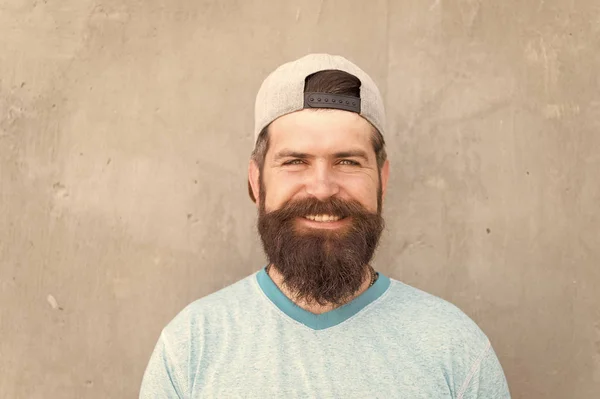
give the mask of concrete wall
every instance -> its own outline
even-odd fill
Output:
[[[252,144],[253,98],[264,76],[277,65],[310,52],[324,51],[346,55],[364,67],[382,87],[389,115],[387,142],[392,163],[391,189],[385,205],[388,228],[375,265],[385,273],[454,302],[479,323],[491,339],[503,364],[514,398],[590,398],[600,396],[600,176],[600,3],[596,0],[485,1],[469,0],[276,1],[144,0],[0,0],[0,398],[135,398],[144,368],[161,328],[187,303],[242,278],[265,264],[254,229],[255,209],[246,196],[246,167]]]

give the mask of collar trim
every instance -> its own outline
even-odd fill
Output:
[[[387,289],[390,285],[390,279],[381,273],[375,283],[359,296],[343,306],[322,314],[314,314],[303,309],[297,305],[286,296],[281,291],[268,275],[265,267],[257,273],[257,282],[264,293],[274,305],[278,307],[283,313],[295,320],[314,330],[323,330],[337,325],[347,320],[358,313],[368,305],[380,297]]]

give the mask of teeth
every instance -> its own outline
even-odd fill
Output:
[[[337,216],[322,214],[324,215],[310,215],[304,216],[308,219],[313,221],[322,222],[329,222],[338,221],[340,218]]]

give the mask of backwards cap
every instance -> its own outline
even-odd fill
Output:
[[[261,131],[274,120],[284,115],[307,108],[325,108],[340,109],[358,113],[373,125],[383,136],[385,121],[385,112],[381,95],[374,81],[361,69],[353,63],[341,56],[325,54],[309,54],[297,60],[283,64],[270,74],[263,82],[257,94],[255,105],[255,123],[254,134],[255,144]],[[321,93],[304,93],[305,80],[309,75],[324,70],[340,70],[353,75],[361,81],[360,98],[335,94]]]

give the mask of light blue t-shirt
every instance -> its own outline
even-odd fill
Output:
[[[190,304],[168,324],[162,332],[148,365],[142,383],[140,398],[426,398],[486,399],[510,398],[505,376],[488,339],[475,323],[456,307],[441,299],[380,274],[374,285],[350,303],[327,313],[316,315],[299,308],[282,293],[262,268],[243,280]]]

